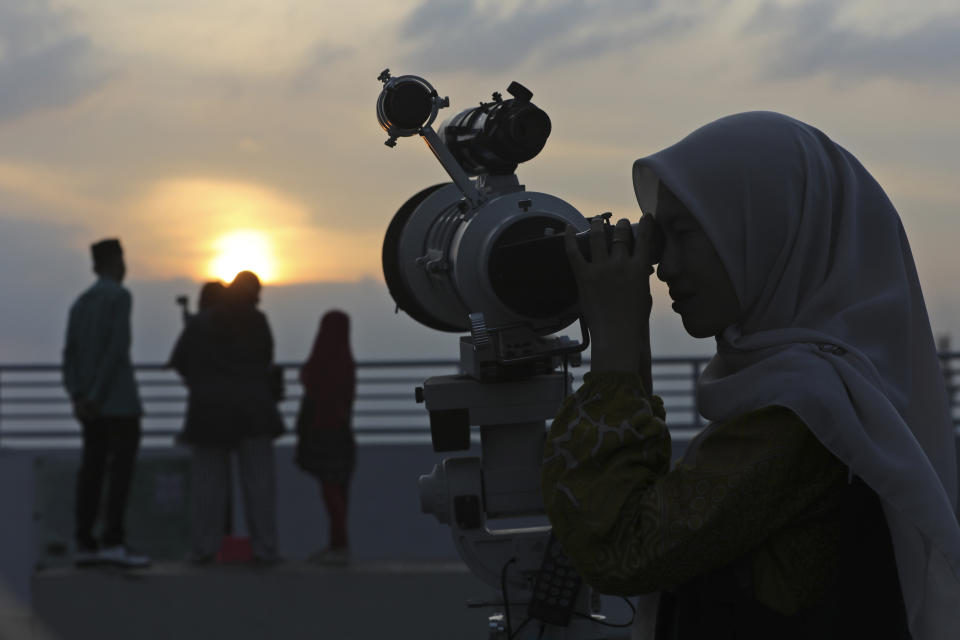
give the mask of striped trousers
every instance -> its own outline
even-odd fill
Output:
[[[194,446],[191,467],[192,519],[191,534],[193,554],[201,557],[215,554],[220,548],[225,531],[225,517],[230,483],[230,456],[236,450],[239,475],[247,526],[254,556],[262,560],[274,560],[277,556],[276,478],[272,437],[243,438],[236,448]]]

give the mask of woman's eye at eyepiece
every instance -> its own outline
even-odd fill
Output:
[[[661,260],[663,249],[665,242],[665,237],[662,228],[655,218],[651,226],[650,237],[650,253],[649,257],[651,265],[658,264]]]

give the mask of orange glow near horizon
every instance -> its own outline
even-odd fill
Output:
[[[382,232],[381,228],[359,229],[330,228],[318,219],[322,203],[315,205],[316,212],[298,199],[268,185],[218,179],[184,177],[155,182],[132,202],[124,203],[123,210],[136,211],[136,217],[124,236],[131,247],[151,247],[149,251],[139,252],[135,272],[146,279],[187,278],[198,281],[219,279],[229,283],[239,271],[250,270],[257,274],[262,282],[277,285],[325,281],[354,281],[364,278],[380,278]]]
[[[221,236],[214,242],[216,254],[208,266],[208,275],[228,283],[241,271],[247,270],[256,273],[263,284],[275,280],[277,276],[277,272],[270,242],[263,232],[248,230],[239,230]]]

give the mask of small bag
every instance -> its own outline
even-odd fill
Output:
[[[282,367],[278,365],[271,365],[268,371],[268,378],[272,397],[277,404],[285,398],[284,372]]]

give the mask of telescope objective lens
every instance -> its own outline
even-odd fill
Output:
[[[424,125],[430,117],[433,109],[432,96],[428,89],[418,82],[410,81],[400,83],[385,91],[383,106],[384,113],[391,125],[399,129],[412,130],[418,129]]]

